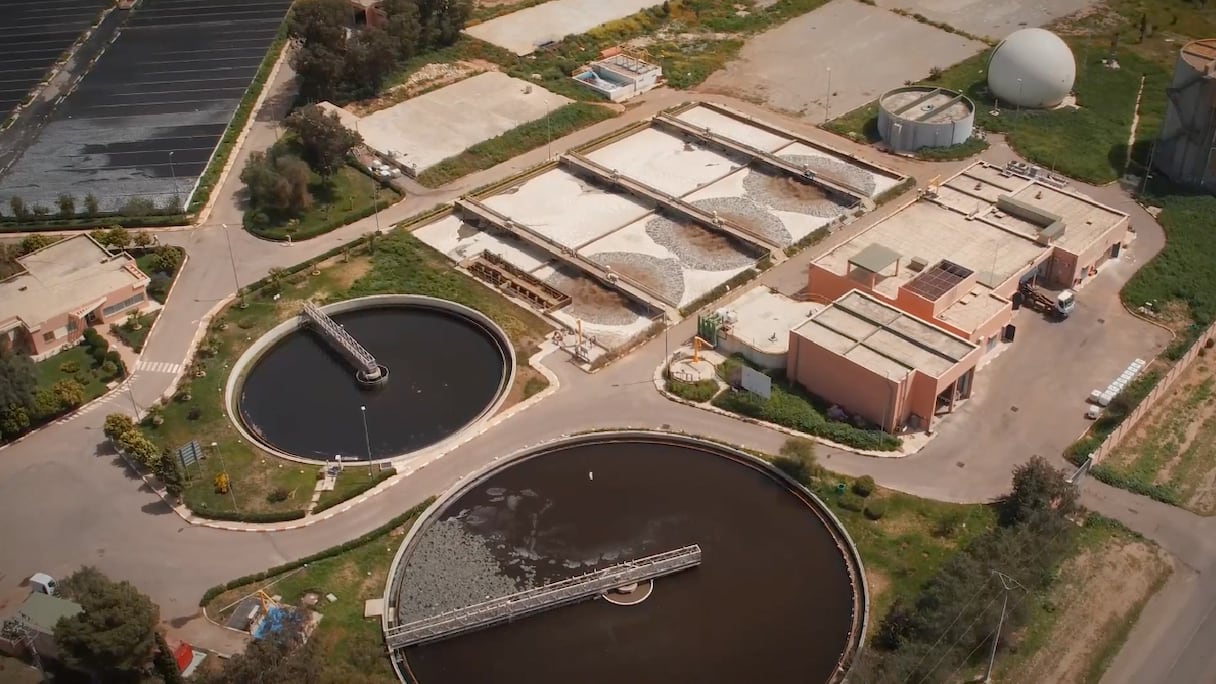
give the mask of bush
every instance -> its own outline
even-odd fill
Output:
[[[63,361],[59,366],[59,371],[65,374],[71,375],[77,373],[80,369],[80,364],[74,360]]]
[[[859,496],[864,497],[870,496],[875,491],[875,482],[871,476],[865,475],[854,481],[852,487],[852,491]]]
[[[93,382],[94,378],[90,373],[84,371],[80,371],[73,376],[77,382],[86,387]],[[103,372],[104,370],[104,364],[103,366]]]
[[[255,523],[267,523],[280,522],[301,519],[308,513],[302,509],[281,511],[261,512],[207,511],[205,517],[211,520]]]
[[[777,456],[771,461],[773,465],[792,479],[805,486],[809,486],[813,480],[814,474],[813,470],[806,461],[785,456]]]
[[[77,407],[84,403],[85,397],[85,390],[83,386],[74,379],[66,379],[55,382],[52,387],[52,391],[60,404],[63,408],[68,409]]]
[[[118,371],[116,364],[108,359],[102,363],[99,370],[103,377],[112,377],[116,375]]]
[[[266,498],[269,503],[274,504],[283,502],[289,497],[290,493],[286,488],[280,486],[275,488],[269,492]]]
[[[719,391],[719,386],[715,380],[711,379],[700,380],[693,382],[684,381],[668,377],[666,384],[667,391],[676,396],[689,401],[700,403],[711,400]]]
[[[866,506],[865,500],[861,497],[850,492],[847,492],[839,496],[838,502],[839,506],[846,510],[856,512],[861,512]]]
[[[882,500],[872,500],[865,503],[865,507],[863,512],[866,518],[876,521],[883,517],[887,508],[886,502]]]

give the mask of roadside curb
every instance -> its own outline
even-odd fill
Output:
[[[443,451],[427,455],[424,461],[411,467],[405,467],[396,474],[370,490],[352,499],[338,504],[315,516],[307,516],[287,524],[226,522],[209,519],[195,514],[183,504],[172,504],[166,491],[122,452],[116,449],[128,467],[138,474],[147,486],[186,523],[195,526],[228,531],[251,532],[283,532],[307,527],[345,512],[382,493],[422,469],[517,414],[530,408],[560,389],[561,383],[556,374],[541,362],[556,350],[556,346],[547,341],[536,354],[529,358],[529,364],[540,372],[549,382],[549,386],[539,393],[491,418],[446,447]],[[200,324],[200,330],[205,331],[207,327],[203,322],[209,321],[216,311],[230,301],[230,297],[212,310]],[[197,335],[191,349],[198,343],[201,336]],[[411,464],[412,459],[407,459],[401,465]]]
[[[675,354],[657,365],[653,374],[653,380],[656,390],[669,401],[730,418],[734,420],[774,430],[793,437],[806,439],[836,450],[860,456],[884,459],[899,459],[914,455],[920,451],[928,442],[928,440],[909,452],[893,452],[860,450],[825,439],[775,424],[726,411],[708,403],[703,404],[690,401],[666,391],[663,371],[669,360],[674,360]]]

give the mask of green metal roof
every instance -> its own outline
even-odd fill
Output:
[[[82,610],[81,606],[71,601],[38,592],[34,592],[23,602],[19,610],[19,614],[23,621],[43,633],[52,634],[55,626],[61,618],[74,616]]]
[[[892,249],[879,244],[875,243],[867,246],[849,260],[849,264],[856,266],[873,273],[880,273],[888,267],[897,263],[901,255]]]

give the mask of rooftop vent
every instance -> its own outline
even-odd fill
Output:
[[[918,257],[914,257],[910,259],[908,266],[909,269],[915,272],[921,272],[928,264],[924,258]]]

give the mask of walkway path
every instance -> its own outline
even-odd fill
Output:
[[[495,457],[579,430],[618,427],[661,428],[703,435],[756,449],[775,451],[786,437],[778,432],[670,402],[654,391],[651,377],[664,352],[662,337],[598,374],[586,375],[555,355],[548,363],[562,383],[554,396],[464,445],[363,504],[311,527],[279,533],[223,531],[189,525],[176,516],[102,445],[101,427],[105,413],[126,404],[118,400],[5,448],[0,463],[0,510],[17,523],[0,530],[0,547],[21,552],[0,554],[0,608],[25,593],[17,585],[35,571],[64,575],[82,563],[95,564],[114,577],[133,581],[160,604],[162,615],[179,636],[226,653],[239,647],[240,640],[198,618],[197,599],[211,585],[327,548],[367,532],[403,510],[444,489]],[[365,219],[308,242],[289,246],[262,241],[239,229],[238,181],[234,173],[222,189],[207,224],[194,230],[162,233],[162,241],[185,246],[190,256],[130,381],[129,398],[143,407],[159,398],[172,383],[174,364],[184,363],[204,317],[241,284],[264,276],[270,267],[295,264],[376,228],[375,218]],[[823,464],[845,474],[871,473],[884,486],[951,501],[983,501],[1007,490],[1010,467],[1032,454],[1015,446],[996,453],[964,449],[944,434],[922,453],[909,459],[875,459],[822,449]],[[1191,677],[1170,680],[1169,667],[1152,670],[1165,657],[1167,638],[1181,648],[1191,632],[1199,643],[1211,643],[1216,627],[1207,618],[1216,599],[1216,589],[1180,575],[1147,612],[1136,645],[1119,656],[1126,669],[1146,674],[1126,681],[1202,681]],[[1141,508],[1142,499],[1087,483],[1086,503],[1143,529],[1192,566],[1198,579],[1216,563],[1216,550],[1192,531],[1196,521],[1152,505]],[[380,215],[383,228],[465,191],[543,161],[547,152],[539,150],[463,180],[458,186],[409,197]],[[802,288],[808,260],[890,211],[894,202],[818,246],[769,270],[761,280],[788,293]],[[554,142],[559,152],[688,98],[684,93],[657,91],[621,117]],[[1147,259],[1163,242],[1156,225],[1133,214],[1140,231],[1137,252]],[[238,157],[273,142],[273,123],[260,116]],[[949,173],[959,164],[930,166],[895,160],[890,163],[923,178]],[[1208,663],[1198,651],[1188,651],[1175,672],[1201,673]],[[685,340],[694,333],[695,319],[682,322],[669,331],[670,340]],[[1186,606],[1169,625],[1148,618],[1171,614],[1174,606]],[[1102,274],[1114,290],[1126,273]],[[1118,190],[1093,190],[1111,202]],[[736,108],[760,114],[759,108],[732,101]],[[975,431],[957,435],[971,447]]]

